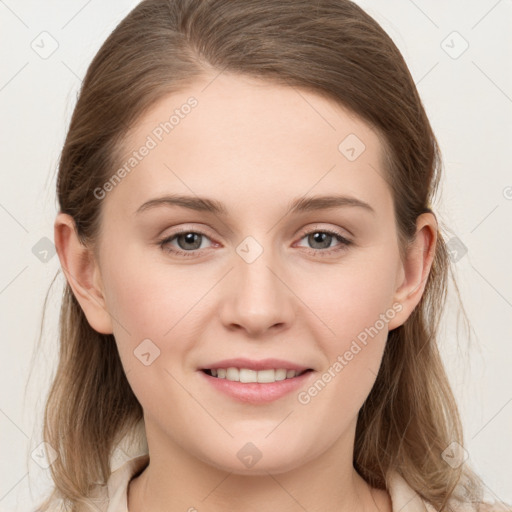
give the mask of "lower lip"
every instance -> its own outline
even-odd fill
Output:
[[[273,402],[294,391],[304,385],[314,372],[309,371],[299,376],[293,378],[271,383],[244,383],[211,376],[202,371],[199,371],[207,381],[218,390],[240,401],[255,404],[259,404]]]

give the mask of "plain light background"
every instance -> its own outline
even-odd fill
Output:
[[[442,191],[434,206],[450,245],[462,295],[473,329],[471,340],[463,329],[456,338],[457,324],[452,289],[440,345],[459,403],[465,430],[465,450],[475,470],[485,479],[489,499],[512,502],[512,271],[512,221],[512,1],[504,0],[429,2],[423,0],[357,1],[389,33],[406,58],[445,157]],[[53,248],[53,222],[56,214],[55,177],[60,152],[82,78],[93,56],[116,25],[138,2],[132,1],[74,0],[70,1],[0,0],[1,44],[0,91],[1,160],[0,223],[3,244],[0,253],[0,310],[2,330],[2,354],[0,364],[0,511],[30,511],[50,486],[49,471],[36,463],[41,437],[42,410],[57,359],[57,318],[63,278],[59,277],[50,296],[42,350],[34,354],[32,377],[26,384],[38,335],[44,296],[60,264]]]

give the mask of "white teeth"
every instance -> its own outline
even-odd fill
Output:
[[[275,376],[276,371],[273,369],[266,369],[268,370],[263,370],[256,372],[257,382],[262,383],[271,383],[276,381]]]
[[[277,381],[284,380],[286,379],[287,371],[286,369],[276,369],[275,372],[275,380]]]
[[[239,369],[234,367],[230,367],[226,369],[219,368],[217,369],[210,369],[212,376],[219,378],[224,378],[231,381],[246,383],[271,383],[296,377],[300,373],[294,370],[280,369],[269,369],[257,371],[243,368]]]
[[[239,371],[237,368],[229,367],[231,368],[227,368],[226,373],[226,379],[232,381],[238,381],[240,380]]]
[[[257,382],[258,380],[257,376],[258,372],[253,370],[247,369],[240,369],[239,372],[239,380],[244,383]]]

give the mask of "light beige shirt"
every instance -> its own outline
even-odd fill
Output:
[[[93,499],[94,506],[90,509],[99,512],[128,512],[127,503],[127,492],[129,483],[132,478],[146,467],[149,461],[149,454],[144,454],[132,458],[123,463],[119,468],[112,472],[106,486],[101,486]],[[391,474],[388,490],[391,498],[393,512],[436,512],[435,508],[430,504],[422,499],[406,482],[397,472]],[[453,501],[451,504],[454,511],[461,512],[475,512],[479,509],[468,503],[464,504]],[[479,512],[512,512],[512,508],[488,504],[481,508]],[[55,512],[61,510],[56,507]]]

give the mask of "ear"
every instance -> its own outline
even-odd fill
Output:
[[[67,280],[91,327],[100,333],[107,334],[113,333],[111,318],[107,310],[99,268],[91,249],[87,247],[79,240],[74,219],[68,214],[59,213],[54,224],[54,236],[55,244],[60,263]]]
[[[394,297],[394,302],[402,306],[401,310],[389,323],[387,327],[391,330],[403,324],[411,314],[420,301],[424,291],[434,258],[437,240],[438,227],[436,218],[433,213],[424,213],[417,218],[415,238],[407,248],[404,262],[400,263],[397,279],[397,286]]]

